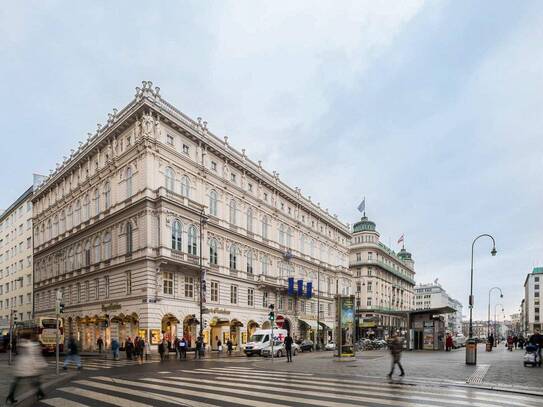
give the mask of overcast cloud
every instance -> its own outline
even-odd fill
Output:
[[[475,264],[476,317],[485,319],[488,288],[497,285],[504,289],[506,314],[518,312],[525,275],[543,261],[542,207],[543,127],[543,6],[542,2],[470,1],[264,2],[117,2],[114,9],[109,2],[4,2],[0,12],[0,76],[4,93],[0,103],[2,160],[0,206],[5,208],[30,185],[32,172],[47,173],[115,107],[126,105],[142,80],[152,80],[166,99],[191,116],[203,115],[215,135],[228,136],[235,147],[246,148],[250,157],[279,172],[281,178],[351,224],[360,218],[355,206],[366,195],[368,216],[376,222],[384,242],[397,249],[396,240],[405,232],[407,248],[414,254],[418,282],[431,282],[437,277],[450,294],[466,305],[469,286],[469,258],[472,239],[480,233],[492,233],[497,239],[498,257],[490,257],[490,241],[478,242]]]

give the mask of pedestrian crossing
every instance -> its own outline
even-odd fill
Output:
[[[64,407],[117,406],[123,407],[176,406],[210,407],[215,406],[251,406],[260,407],[305,406],[340,407],[371,406],[381,407],[388,406],[413,407],[418,406],[452,407],[461,406],[486,407],[532,407],[541,406],[543,401],[541,397],[463,387],[408,385],[385,381],[373,381],[335,376],[331,377],[309,372],[287,372],[242,366],[221,366],[206,368],[203,364],[201,368],[189,369],[185,368],[145,374],[141,377],[132,378],[127,375],[117,377],[98,375],[74,381],[56,391],[37,405],[42,406]]]
[[[143,361],[134,359],[132,360],[125,359],[115,360],[111,359],[107,359],[103,357],[83,357],[81,359],[82,369],[90,371],[96,371],[106,369],[110,369],[120,367],[139,365],[146,364],[159,363],[160,359],[156,357],[152,359],[144,360]],[[57,366],[55,360],[48,360],[47,362],[48,366],[53,368]],[[76,369],[76,366],[72,361],[68,366],[69,369]],[[65,359],[61,359],[60,363],[61,369]]]

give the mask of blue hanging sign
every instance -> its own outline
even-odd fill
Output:
[[[312,298],[312,282],[307,282],[306,287],[306,296],[308,299]]]
[[[297,281],[297,294],[298,296],[302,296],[303,294],[303,279],[302,281],[301,279]]]
[[[293,277],[289,277],[288,280],[288,295],[294,295],[294,279]]]

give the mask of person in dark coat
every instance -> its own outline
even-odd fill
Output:
[[[227,347],[227,351],[229,356],[231,356],[233,348],[233,343],[229,338],[226,343]]]
[[[286,350],[287,362],[292,362],[292,349],[293,339],[290,335],[290,333],[287,333],[287,335],[284,340],[285,350]]]
[[[403,344],[397,333],[394,333],[392,339],[389,344],[389,347],[392,357],[391,371],[388,375],[388,378],[391,378],[395,368],[396,363],[397,364],[401,372],[400,376],[404,376],[405,372],[400,362],[401,358],[401,353],[403,350]]]
[[[167,344],[166,340],[162,340],[159,344],[158,347],[158,351],[160,356],[160,360],[163,361],[164,359],[164,355],[166,350]]]
[[[97,345],[99,350],[99,353],[102,353],[103,349],[104,342],[103,341],[102,337],[100,336],[97,341]]]
[[[77,369],[80,370],[81,368],[81,361],[78,350],[78,346],[73,336],[70,336],[69,339],[67,349],[68,347],[68,354],[65,359],[63,366],[63,369],[66,370],[69,363],[69,362],[73,362],[77,364]]]
[[[132,356],[134,351],[134,345],[130,337],[128,337],[126,342],[125,345],[125,349],[127,360],[132,360]]]

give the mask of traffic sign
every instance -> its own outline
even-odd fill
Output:
[[[280,315],[277,315],[276,320],[276,325],[280,328],[282,328],[285,321],[284,316]]]

